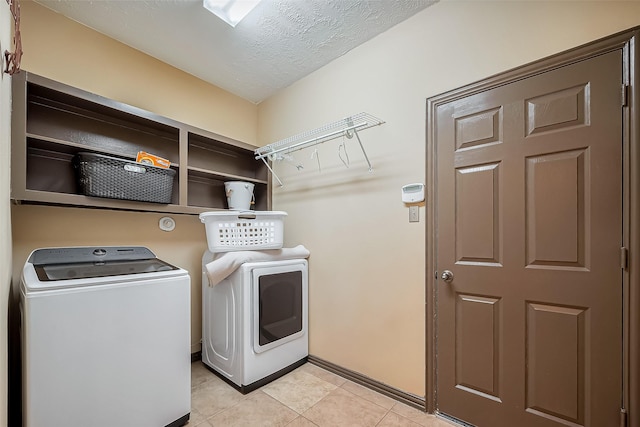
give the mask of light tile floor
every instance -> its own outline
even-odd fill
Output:
[[[192,363],[192,404],[191,419],[187,427],[232,427],[236,426],[249,427],[270,426],[311,427],[453,427],[449,423],[352,382],[312,364],[307,363],[288,374],[246,395],[240,393],[212,373],[200,361]]]

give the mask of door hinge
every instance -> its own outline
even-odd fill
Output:
[[[622,408],[621,407],[620,416],[620,427],[627,427],[627,413],[626,409]]]
[[[628,249],[625,247],[621,247],[620,250],[620,256],[621,268],[625,270],[628,268]]]
[[[622,106],[625,107],[628,105],[629,89],[629,85],[627,84],[623,84],[621,89],[622,101]]]

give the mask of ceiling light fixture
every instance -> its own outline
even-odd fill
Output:
[[[203,0],[203,6],[208,10],[220,18],[233,27],[234,27],[250,12],[254,9],[261,0]]]

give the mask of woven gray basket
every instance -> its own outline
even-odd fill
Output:
[[[79,188],[82,194],[89,196],[167,204],[171,202],[174,178],[176,171],[172,169],[166,169],[113,157],[91,153],[81,152],[74,157],[74,165],[76,169]]]

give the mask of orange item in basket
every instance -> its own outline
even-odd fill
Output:
[[[137,154],[136,162],[144,164],[147,164],[166,169],[170,167],[170,161],[166,159],[160,157],[140,150]]]

